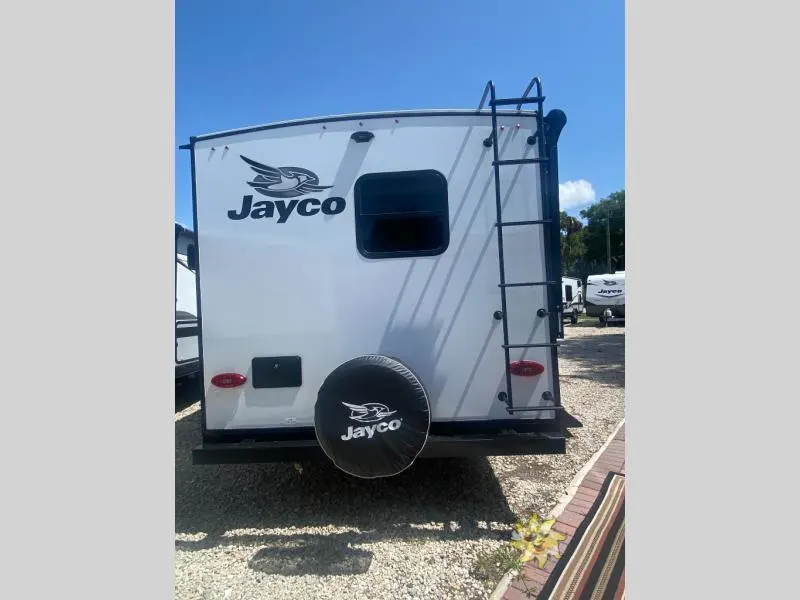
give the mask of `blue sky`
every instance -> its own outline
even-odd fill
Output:
[[[499,96],[519,96],[533,74],[542,77],[547,109],[561,108],[569,119],[560,141],[559,165],[563,208],[573,215],[593,196],[596,201],[624,187],[624,0],[497,0],[407,0],[400,2],[356,0],[300,0],[279,2],[271,0],[176,0],[176,146],[188,142],[188,136],[282,120],[345,113],[403,109],[476,107],[487,79],[494,79]],[[188,152],[176,149],[175,202],[177,221],[191,225],[191,188]]]

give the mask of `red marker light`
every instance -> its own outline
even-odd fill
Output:
[[[211,380],[211,384],[217,387],[224,388],[234,388],[243,385],[248,379],[243,375],[235,373],[222,373],[214,376]]]
[[[534,361],[523,360],[521,361],[515,361],[510,364],[510,370],[513,375],[528,377],[531,377],[539,375],[544,372],[545,368],[542,364]]]

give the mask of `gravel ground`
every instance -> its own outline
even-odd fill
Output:
[[[199,442],[199,403],[192,401],[193,389],[182,391],[184,409],[176,413],[176,541],[175,596],[178,600],[311,599],[387,598],[425,600],[474,600],[487,597],[486,582],[477,579],[473,568],[480,553],[489,553],[506,544],[514,518],[551,511],[569,482],[624,417],[624,327],[567,326],[560,364],[562,400],[568,411],[581,421],[584,427],[571,430],[566,455],[477,459],[422,460],[400,475],[391,479],[362,481],[348,476],[324,462],[304,465],[301,473],[292,464],[192,466],[190,449]]]

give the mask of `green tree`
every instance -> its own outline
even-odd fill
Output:
[[[625,231],[625,191],[621,190],[613,193],[596,203],[581,211],[579,216],[587,222],[583,229],[583,241],[586,247],[586,251],[583,257],[584,262],[583,269],[589,271],[585,274],[604,273],[608,271],[608,237],[610,237],[610,259],[612,271],[625,270],[625,249],[624,245]]]
[[[567,236],[577,233],[583,228],[583,225],[579,219],[570,216],[565,212],[561,210],[560,217],[560,227],[562,235]]]
[[[607,235],[607,220],[610,234],[611,258],[611,271],[625,270],[625,260],[624,236],[625,228],[625,191],[621,190],[613,193],[585,209],[580,211],[580,217],[587,223],[583,225],[581,221],[562,212],[560,220],[561,237],[562,273],[577,276],[584,280],[590,275],[608,272]]]
[[[561,246],[562,272],[565,274],[573,274],[577,265],[585,254],[586,248],[582,238],[583,225],[579,219],[570,216],[565,212],[561,211],[560,216]]]

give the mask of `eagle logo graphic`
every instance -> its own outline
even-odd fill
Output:
[[[603,280],[604,285],[611,287],[619,285],[618,284],[618,283],[613,281],[605,280]]]
[[[240,154],[243,161],[248,164],[257,175],[253,180],[246,183],[263,195],[276,198],[292,198],[331,188],[333,186],[320,186],[318,176],[312,171],[298,167],[283,167],[277,168],[262,164]]]
[[[350,419],[363,423],[367,423],[379,421],[395,413],[397,411],[390,411],[388,407],[379,403],[367,403],[363,405],[358,405],[341,402],[346,407],[351,410]]]

